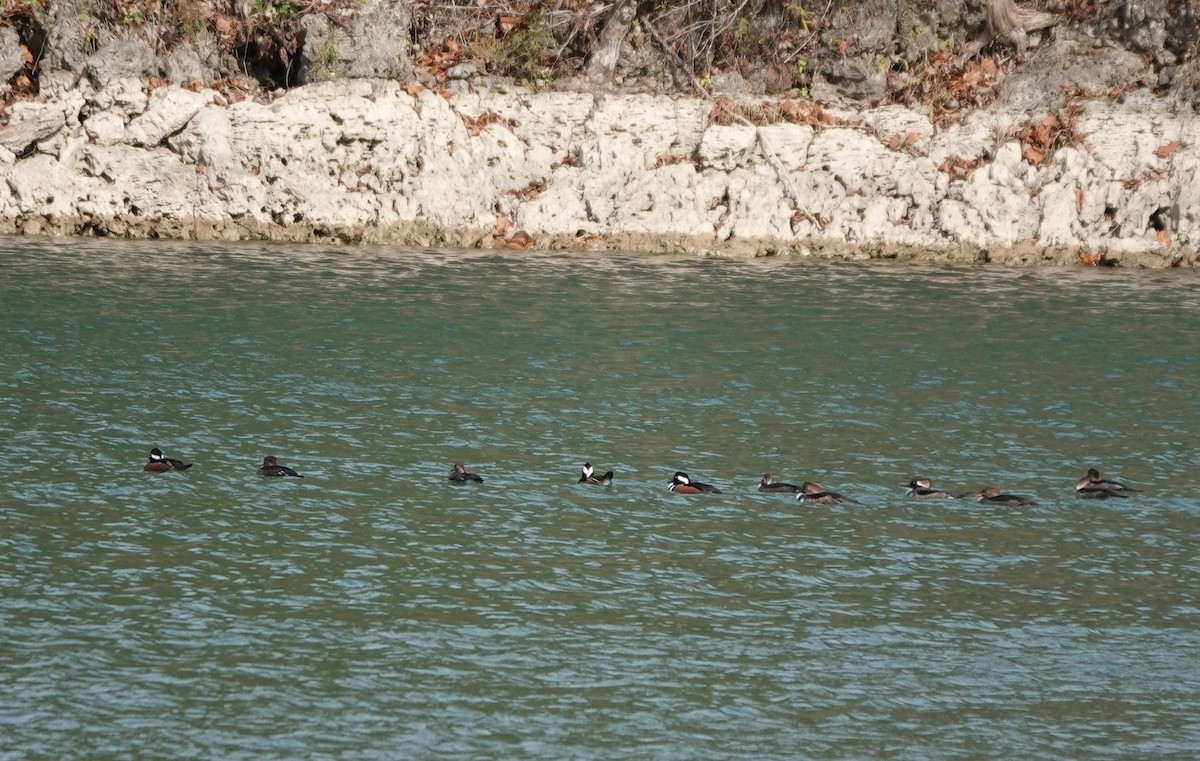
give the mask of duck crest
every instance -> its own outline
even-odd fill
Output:
[[[611,485],[614,475],[612,470],[607,471],[602,475],[598,477],[594,475],[594,469],[590,463],[584,463],[581,475],[577,482],[579,484],[598,485],[602,485],[606,486]]]
[[[167,472],[175,470],[185,470],[192,467],[192,463],[186,463],[180,460],[164,456],[161,450],[157,446],[150,451],[149,458],[142,469],[147,472]]]

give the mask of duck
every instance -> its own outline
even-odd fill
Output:
[[[804,503],[813,503],[827,505],[833,505],[841,503],[848,503],[861,504],[856,500],[837,493],[827,491],[819,485],[812,482],[804,482],[796,496],[797,501]]]
[[[289,467],[278,464],[276,456],[265,456],[262,464],[257,470],[257,474],[261,476],[282,477],[286,476],[293,477],[303,477],[294,470]]]
[[[157,472],[155,473],[168,472],[174,470],[185,470],[193,466],[191,463],[186,463],[177,459],[165,457],[160,449],[156,447],[150,451],[150,456],[148,460],[144,465],[143,470],[147,472]]]
[[[668,489],[673,492],[681,494],[693,494],[706,493],[721,494],[722,492],[714,486],[699,482],[693,482],[685,472],[677,471],[673,476]]]
[[[464,464],[460,462],[455,463],[448,476],[449,480],[456,483],[475,482],[482,483],[484,479],[476,474],[468,472]]]
[[[1129,493],[1141,491],[1129,487],[1121,482],[1111,480],[1101,479],[1098,470],[1094,468],[1090,468],[1085,476],[1077,481],[1075,489],[1077,498],[1105,499],[1111,497],[1127,498]]]
[[[612,470],[607,471],[602,475],[598,477],[593,475],[594,471],[591,463],[584,463],[580,477],[577,484],[599,485],[608,486],[612,484],[614,475]]]
[[[999,488],[993,487],[986,487],[975,496],[977,501],[981,503],[996,504],[1008,506],[1013,506],[1036,505],[1037,503],[1032,499],[1024,496],[1004,494]]]
[[[954,499],[958,497],[947,492],[933,489],[931,485],[931,480],[927,478],[919,477],[913,479],[906,485],[908,490],[904,495],[909,498],[920,498],[924,499],[933,498]]]
[[[768,472],[763,475],[757,491],[767,493],[796,493],[801,491],[801,487],[788,483],[778,482],[774,481],[772,475]]]

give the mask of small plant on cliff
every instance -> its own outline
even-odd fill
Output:
[[[507,32],[498,26],[500,36],[477,42],[474,48],[478,55],[493,66],[499,73],[519,79],[542,80],[552,77],[562,55],[552,33],[552,20],[545,6],[538,6]]]
[[[288,0],[255,0],[252,6],[255,14],[270,23],[280,20],[294,19],[299,16],[298,8]]]
[[[339,76],[339,51],[337,45],[331,40],[320,47],[313,53],[310,65],[311,70],[308,74],[310,81],[315,81],[331,79]]]

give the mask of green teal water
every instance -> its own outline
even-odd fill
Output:
[[[0,759],[394,759],[398,758],[687,759],[1195,759],[1200,751],[1200,406],[1200,282],[1195,273],[923,267],[582,255],[498,255],[400,250],[2,240],[0,253]],[[902,485],[919,474],[958,494],[992,485],[1036,499],[1029,507],[905,499]],[[810,479],[861,501],[829,508],[755,491],[763,471],[792,483]],[[1078,501],[1072,487],[1089,465],[1143,490],[1129,499]],[[140,469],[151,446],[196,465],[184,473],[146,474]],[[725,493],[688,498],[666,491],[676,469]],[[617,471],[610,489],[575,485],[582,462]],[[260,479],[254,469],[270,453],[305,479]],[[485,477],[485,483],[454,487],[445,477],[456,460]]]

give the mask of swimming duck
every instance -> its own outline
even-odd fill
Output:
[[[473,473],[468,472],[463,463],[455,463],[448,477],[450,481],[459,483],[472,482],[470,481],[483,483],[483,478]]]
[[[590,463],[584,463],[581,475],[577,482],[578,484],[601,485],[607,486],[611,485],[614,477],[613,471],[609,470],[599,477],[593,475],[593,468]]]
[[[716,494],[723,493],[718,489],[711,485],[703,483],[691,481],[687,474],[683,472],[676,472],[673,476],[668,489],[676,493],[685,494],[711,493]]]
[[[1034,500],[1023,496],[1004,494],[997,487],[987,487],[975,496],[978,502],[1011,506],[1035,505],[1037,504]]]
[[[768,472],[763,475],[758,488],[758,492],[773,493],[796,493],[801,491],[801,487],[788,483],[778,482],[774,481],[772,475]]]
[[[181,460],[165,457],[160,449],[156,447],[151,450],[149,459],[144,465],[143,470],[147,472],[154,472],[158,473],[176,470],[185,470],[193,466],[191,463],[185,463]]]
[[[1085,476],[1079,479],[1076,484],[1076,497],[1081,498],[1103,499],[1111,497],[1127,498],[1129,493],[1141,491],[1129,487],[1120,482],[1111,480],[1101,479],[1098,470],[1094,468],[1090,468]]]
[[[909,498],[937,498],[956,499],[955,495],[943,491],[932,489],[930,478],[914,478],[907,484],[908,490],[904,495]]]
[[[284,477],[282,476],[299,477],[303,477],[294,470],[286,466],[278,464],[276,456],[265,456],[262,464],[257,470],[257,474],[261,476]]]
[[[797,501],[804,503],[813,503],[827,505],[832,505],[842,503],[862,504],[856,500],[837,493],[827,491],[819,485],[812,482],[806,482],[801,486],[801,490],[796,496]]]

